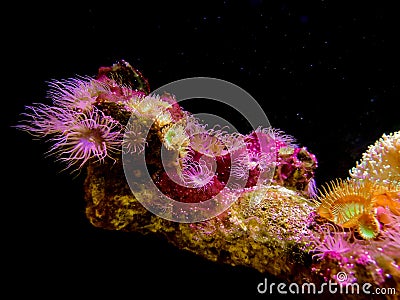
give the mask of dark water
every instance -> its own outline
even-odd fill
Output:
[[[393,6],[380,3],[368,4],[361,2],[340,4],[336,1],[309,1],[305,3],[282,1],[241,1],[240,5],[233,1],[213,1],[211,5],[203,2],[181,5],[134,2],[128,6],[107,4],[90,6],[69,4],[62,7],[32,4],[27,6],[12,5],[5,14],[10,14],[12,22],[3,24],[3,114],[6,136],[2,143],[3,159],[6,163],[4,194],[7,239],[5,243],[12,266],[8,278],[32,294],[51,294],[49,287],[53,285],[60,294],[69,291],[78,295],[77,287],[86,286],[85,291],[104,290],[128,292],[131,298],[138,298],[137,291],[144,290],[150,295],[190,296],[194,294],[226,296],[241,294],[262,299],[268,295],[257,295],[256,285],[265,277],[252,270],[216,265],[189,254],[180,252],[161,241],[150,237],[99,230],[90,226],[84,216],[82,177],[74,178],[66,173],[59,173],[61,167],[43,155],[48,145],[33,140],[26,134],[10,129],[25,105],[45,101],[48,80],[68,78],[77,75],[94,75],[99,67],[124,59],[142,72],[153,89],[175,80],[197,76],[220,78],[240,86],[254,97],[265,111],[272,126],[278,128],[295,137],[299,143],[316,155],[319,163],[315,179],[318,185],[337,177],[345,177],[366,148],[383,134],[399,130],[400,66],[398,39],[399,19]],[[229,116],[224,109],[193,102],[187,104],[188,110]],[[231,117],[233,123],[240,123],[236,117]]]

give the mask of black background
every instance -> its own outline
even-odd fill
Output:
[[[250,93],[262,106],[272,125],[295,137],[298,143],[316,155],[319,164],[316,174],[317,186],[337,177],[345,178],[367,147],[383,134],[399,130],[400,62],[398,45],[400,22],[396,8],[381,1],[292,1],[218,1],[197,1],[177,2],[131,1],[128,5],[115,2],[87,5],[82,3],[46,4],[24,4],[16,2],[3,9],[2,30],[2,112],[5,137],[2,141],[3,173],[3,233],[4,262],[8,267],[3,270],[15,293],[58,297],[68,292],[77,297],[84,292],[91,296],[110,292],[137,300],[142,291],[148,296],[192,297],[196,295],[226,297],[242,294],[250,298],[264,298],[268,295],[257,295],[256,286],[266,276],[250,269],[215,264],[186,252],[178,250],[159,239],[134,233],[109,232],[90,225],[84,215],[83,178],[60,172],[62,166],[43,156],[49,145],[13,128],[25,106],[35,102],[46,102],[47,80],[63,79],[79,75],[95,75],[99,66],[108,66],[123,58],[148,77],[152,90],[172,81],[195,76],[215,77],[234,83]],[[229,118],[214,107],[194,101],[189,108],[195,112],[210,112]],[[280,281],[269,276],[270,281]]]

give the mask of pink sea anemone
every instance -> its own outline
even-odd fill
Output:
[[[21,123],[14,127],[20,130],[27,132],[32,135],[38,138],[43,138],[49,135],[60,134],[69,128],[70,124],[75,120],[75,112],[69,109],[54,106],[50,106],[46,104],[40,103],[34,103],[33,105],[24,107],[27,111],[21,114],[24,118]]]
[[[72,167],[77,165],[77,169],[81,169],[89,159],[94,159],[98,161],[103,162],[106,157],[110,157],[111,153],[119,151],[122,141],[121,124],[110,117],[103,114],[100,110],[95,108],[85,113],[78,113],[75,117],[74,122],[61,134],[56,136],[52,139],[54,143],[49,152],[49,154],[57,155],[60,161],[66,162],[68,168]]]
[[[84,77],[80,77],[61,80],[53,80],[49,82],[50,89],[48,95],[52,100],[56,106],[63,107],[80,111],[85,111],[90,110],[101,94],[111,94],[110,87],[106,84],[88,76]]]
[[[312,241],[311,243],[313,247],[310,252],[313,253],[312,257],[318,259],[316,260],[321,260],[328,256],[335,259],[341,260],[343,254],[351,250],[352,246],[348,240],[347,233],[342,231],[337,230],[333,225],[325,225],[320,227],[320,236],[313,237]]]
[[[391,214],[391,222],[385,226],[384,230],[382,230],[381,240],[383,244],[383,247],[390,247],[396,250],[397,254],[400,250],[400,216],[393,214]]]
[[[212,183],[215,176],[216,176],[211,164],[202,159],[197,162],[193,161],[185,165],[182,174],[182,178],[184,182],[188,187],[193,188],[206,188],[204,187]]]

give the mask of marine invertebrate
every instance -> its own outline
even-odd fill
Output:
[[[192,188],[203,188],[207,185],[212,183],[212,181],[216,175],[215,174],[215,170],[213,170],[212,165],[205,160],[201,158],[198,162],[192,161],[188,163],[184,164],[181,176],[183,180],[186,185]]]
[[[163,143],[168,150],[175,150],[180,152],[185,151],[189,144],[189,137],[186,132],[186,128],[182,122],[178,122],[164,129],[163,138]]]
[[[111,93],[109,86],[105,83],[97,80],[89,76],[76,76],[78,77],[61,80],[51,80],[49,83],[49,88],[48,95],[56,106],[62,107],[79,111],[86,111],[91,109],[101,94],[107,94]]]
[[[50,80],[48,96],[54,105],[37,104],[27,108],[25,119],[18,127],[40,138],[46,138],[52,145],[48,153],[66,164],[66,169],[80,170],[90,161],[104,162],[105,158],[120,159],[119,154],[135,155],[137,159],[144,152],[145,164],[152,179],[161,192],[179,201],[196,203],[209,199],[226,188],[228,193],[241,193],[243,189],[268,184],[283,184],[297,190],[304,192],[303,182],[311,182],[312,173],[304,172],[304,162],[297,153],[307,153],[305,149],[297,151],[298,146],[294,144],[294,139],[280,130],[259,127],[248,134],[229,132],[229,128],[216,125],[211,128],[195,116],[183,110],[176,100],[174,95],[164,92],[160,95],[150,92],[148,81],[134,68],[122,60],[109,67],[100,67],[97,76],[79,76],[62,80]],[[282,149],[292,149],[298,160],[286,161],[283,168]],[[279,175],[273,180],[274,170],[279,165]],[[163,161],[163,157],[172,158],[167,162]],[[310,169],[316,167],[315,163]]]
[[[315,192],[314,172],[318,165],[316,157],[305,147],[301,147],[296,144],[294,138],[280,130],[273,128],[257,128],[256,130],[245,137],[245,141],[248,153],[249,161],[248,159],[250,173],[250,177],[246,187],[254,186],[259,178],[266,177],[273,171],[272,182],[299,191],[305,195],[310,197],[314,196]]]
[[[229,151],[226,146],[222,138],[226,133],[221,130],[217,128],[206,129],[206,125],[202,125],[197,122],[193,124],[198,126],[196,128],[190,127],[191,132],[188,133],[190,141],[189,147],[201,155],[203,155],[214,157],[220,156],[225,154]]]
[[[139,122],[134,125],[129,123],[126,127],[122,126],[127,120],[131,112],[127,104],[135,99],[147,99],[144,90],[148,89],[147,81],[140,78],[141,74],[124,61],[121,61],[109,68],[100,68],[97,77],[85,76],[79,76],[62,80],[49,80],[49,89],[47,96],[53,104],[36,103],[25,107],[26,111],[22,113],[23,119],[15,127],[39,138],[45,138],[52,144],[47,154],[56,156],[58,160],[66,162],[66,169],[80,170],[89,160],[103,162],[106,157],[110,157],[121,150],[135,152],[143,151],[145,143],[142,136],[145,133],[137,129],[147,122],[143,117],[138,118]],[[143,84],[140,91],[132,86],[132,80],[126,78],[120,74],[135,74],[135,78]],[[126,132],[126,142],[122,145],[122,131]],[[170,122],[165,118],[160,118],[159,122]],[[163,101],[164,106],[171,106],[169,102]],[[122,103],[126,111],[119,108]]]
[[[134,107],[138,114],[148,118],[151,119],[155,120],[160,114],[164,114],[166,111],[171,105],[171,104],[162,100],[159,95],[147,95],[149,96],[141,97],[139,102],[137,102],[135,107]]]
[[[15,126],[18,129],[26,132],[38,138],[43,138],[57,134],[60,134],[69,128],[70,125],[75,119],[76,112],[70,109],[53,106],[41,103],[35,103],[32,105],[25,107],[25,112],[21,114],[24,117],[19,124]]]
[[[276,135],[274,131],[267,129],[258,128],[249,134],[248,134],[245,139],[247,150],[249,154],[249,168],[253,170],[257,168],[262,171],[268,168],[268,162],[276,162],[276,156],[278,144],[277,140],[281,136]]]
[[[323,193],[320,189],[320,195],[317,196],[321,203],[320,204],[317,211],[319,215],[327,219],[344,228],[356,228],[363,239],[369,239],[374,238],[379,234],[381,226],[376,216],[376,212],[375,208],[380,206],[385,207],[396,213],[398,212],[400,195],[398,190],[394,190],[390,187],[377,185],[369,181],[360,181],[348,179],[344,181],[339,179],[329,183],[327,187],[323,186]]]
[[[80,170],[89,159],[94,159],[101,162],[112,153],[120,150],[122,140],[121,125],[109,116],[105,116],[102,112],[95,108],[86,113],[82,112],[75,116],[74,122],[71,122],[69,127],[60,135],[55,136],[52,140],[55,142],[48,153],[50,153],[58,156],[58,159],[67,163],[67,169],[77,164]]]
[[[23,121],[19,128],[41,138],[45,138],[52,144],[49,153],[66,164],[66,169],[80,170],[86,166],[105,161],[108,156],[115,163],[121,163],[120,154],[132,154],[129,159],[136,160],[144,152],[144,161],[151,179],[160,192],[179,202],[188,203],[199,203],[217,196],[224,198],[235,199],[250,188],[257,189],[269,184],[288,185],[290,180],[294,194],[301,185],[292,182],[308,181],[313,176],[306,177],[304,172],[298,172],[299,176],[292,176],[293,170],[304,170],[304,161],[299,153],[308,152],[294,144],[294,139],[280,130],[260,127],[247,134],[236,132],[228,132],[229,128],[216,125],[210,128],[195,116],[183,110],[173,95],[166,93],[160,95],[150,92],[148,83],[140,73],[123,60],[110,67],[101,67],[96,77],[80,76],[63,80],[54,80],[50,82],[49,96],[53,105],[40,104],[29,107],[24,115],[28,120]],[[295,153],[297,160],[286,161],[283,168],[282,154],[288,152],[281,149],[293,149],[291,156]],[[275,169],[280,163],[279,180],[272,180]],[[172,159],[166,162],[162,159],[164,154]],[[147,198],[151,199],[151,192],[147,192]],[[133,177],[138,182],[141,178]]]
[[[393,184],[400,185],[400,131],[399,131],[388,134],[383,134],[382,137],[373,144],[368,147],[367,151],[363,153],[362,158],[349,172],[351,177],[363,181],[369,181],[381,184]]]
[[[329,224],[325,224],[318,227],[318,234],[311,235],[311,244],[312,248],[310,251],[314,259],[321,260],[329,256],[330,259],[342,260],[343,259],[342,255],[349,251],[353,246],[349,241],[349,237],[347,232],[338,230],[335,225]]]
[[[75,166],[75,170],[81,169],[89,159],[94,159],[98,161],[102,161],[112,153],[118,152],[122,142],[121,127],[120,123],[109,116],[104,115],[104,113],[95,107],[85,111],[77,110],[66,107],[52,106],[38,103],[38,104],[26,107],[25,119],[15,127],[38,137],[42,138],[46,137],[52,144],[47,154],[51,156],[56,156],[58,160],[62,161],[66,163],[66,170]]]
[[[142,125],[147,121],[139,118],[138,118],[133,121],[129,121],[127,125],[125,125],[124,130],[122,144],[122,150],[125,153],[140,153],[144,151],[147,143],[146,138],[147,133],[145,129],[147,127]]]
[[[400,288],[399,247],[400,188],[389,166],[383,168],[385,159],[381,160],[382,155],[370,155],[373,151],[368,154],[364,154],[363,158],[368,157],[368,162],[363,164],[365,167],[362,176],[331,181],[318,190],[318,195],[315,196],[317,205],[315,223],[315,233],[310,236],[311,242],[311,248],[310,252],[313,256],[312,270],[326,281],[333,279],[339,284],[370,282],[380,287],[384,287],[398,290]],[[346,274],[344,281],[339,278],[338,274]],[[392,163],[398,158],[392,159],[396,156],[389,155]],[[381,153],[389,153],[380,148]],[[367,149],[373,149],[373,145]],[[330,249],[336,249],[333,253]],[[379,144],[382,147],[378,141],[375,146]]]

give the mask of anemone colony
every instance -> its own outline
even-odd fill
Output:
[[[317,212],[327,226],[319,227],[318,233],[311,237],[313,247],[311,251],[317,259],[314,270],[323,276],[329,278],[340,272],[350,275],[347,282],[358,282],[357,276],[363,267],[371,275],[373,282],[377,285],[393,286],[399,291],[400,271],[400,187],[399,183],[400,153],[400,131],[389,134],[383,134],[381,138],[372,145],[370,145],[360,161],[349,172],[349,177],[344,180],[338,179],[329,183],[322,187],[317,196]]]
[[[160,95],[150,94],[147,80],[124,60],[109,68],[103,67],[96,78],[85,76],[63,80],[54,80],[49,83],[48,98],[52,101],[51,105],[39,103],[26,107],[23,120],[17,127],[39,138],[47,139],[52,144],[48,153],[65,163],[65,168],[72,172],[80,170],[90,161],[102,162],[107,158],[116,161],[122,153],[142,153],[147,146],[153,154],[145,156],[150,166],[154,160],[159,163],[157,156],[161,146],[176,154],[177,175],[184,184],[196,190],[187,198],[179,196],[180,201],[198,201],[207,200],[197,192],[213,189],[217,191],[227,184],[227,180],[230,175],[238,179],[248,179],[244,187],[250,187],[260,183],[268,183],[262,177],[263,173],[279,168],[272,181],[297,188],[307,195],[315,193],[313,176],[317,163],[315,156],[308,152],[306,148],[295,145],[292,137],[276,129],[260,127],[247,135],[236,132],[230,133],[217,126],[210,128],[200,120],[179,106],[173,95],[167,94]],[[176,189],[180,188],[168,175],[159,170],[153,174],[158,188],[176,198]],[[128,77],[136,80],[128,82]],[[154,132],[158,139],[151,136]],[[146,129],[151,125],[150,132]]]
[[[299,280],[334,280],[343,283],[336,275],[346,271],[349,283],[367,279],[379,286],[395,286],[398,290],[400,279],[400,170],[400,131],[385,135],[365,152],[360,162],[351,170],[349,178],[336,180],[318,189],[313,178],[318,159],[305,148],[297,145],[294,138],[275,128],[257,128],[246,135],[238,132],[230,133],[218,126],[212,128],[182,108],[171,94],[151,94],[148,82],[140,72],[123,60],[109,67],[101,67],[96,77],[85,76],[50,82],[48,97],[52,104],[35,103],[27,108],[17,128],[50,142],[49,155],[55,156],[71,172],[86,170],[87,217],[94,226],[115,230],[162,232],[175,244],[210,259],[235,264],[243,264],[274,275],[290,274]],[[123,176],[121,153],[138,154],[143,153],[152,179],[162,193],[179,202],[201,202],[209,199],[227,187],[239,195],[238,200],[224,213],[207,221],[190,224],[177,224],[152,215],[141,206],[129,191]],[[170,166],[163,166],[161,159],[162,147],[174,158]],[[243,184],[238,186],[229,184],[230,177]],[[293,253],[300,253],[296,259]]]

